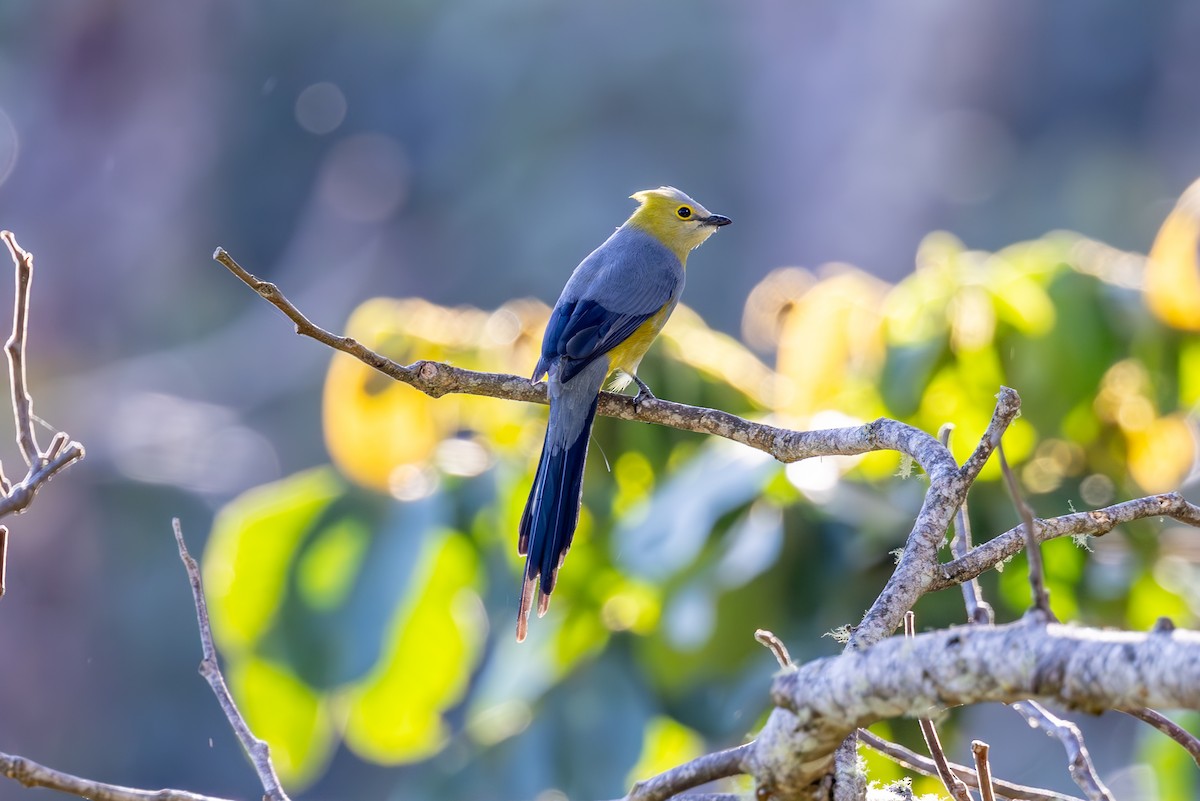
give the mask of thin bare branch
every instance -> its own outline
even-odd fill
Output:
[[[10,378],[18,444],[27,465],[32,468],[43,459],[36,442],[33,423],[32,398],[28,390],[25,363],[25,349],[31,281],[33,268],[33,256],[18,245],[11,231],[1,231],[0,236],[9,248],[15,267],[14,311],[12,332],[5,345],[10,369]]]
[[[1011,414],[1006,413],[1012,401],[1004,395],[1007,388],[1002,387],[997,396],[997,413],[993,415],[976,448],[959,469],[961,477],[969,483],[973,483],[985,465],[991,454],[1000,444],[1002,436],[1019,412],[1019,398],[1017,408],[1011,409]]]
[[[745,774],[743,760],[753,746],[753,742],[732,748],[704,755],[656,776],[636,783],[623,801],[663,801],[686,791],[720,779]]]
[[[973,740],[971,746],[978,778],[982,801],[995,801],[996,797],[989,762],[989,752],[990,748],[988,744],[979,740]]]
[[[781,668],[786,668],[794,666],[789,652],[785,644],[773,632],[763,629],[759,629],[755,631],[755,640],[769,649],[775,657]]]
[[[1186,749],[1196,763],[1200,768],[1200,739],[1164,715],[1154,710],[1146,708],[1137,710],[1129,710],[1125,713],[1145,722],[1173,739]]]
[[[57,454],[54,458],[33,467],[24,479],[9,488],[8,493],[0,498],[0,517],[20,512],[27,508],[42,485],[64,468],[84,457],[85,453],[83,446],[77,442],[70,442],[68,446]]]
[[[1022,522],[1028,566],[1028,575],[1032,596],[1033,606],[1049,619],[1054,619],[1050,606],[1048,588],[1046,587],[1044,570],[1040,548],[1035,534],[1034,517],[1030,508],[1024,499],[1017,480],[1006,459],[1002,443],[997,445],[997,452],[1003,476],[1015,507]]]
[[[34,434],[32,404],[26,377],[26,345],[33,256],[19,246],[11,232],[0,230],[0,235],[9,249],[15,268],[15,282],[13,328],[5,347],[10,370],[11,398],[18,446],[28,467],[25,477],[14,485],[0,468],[0,517],[22,511],[29,505],[41,486],[58,472],[85,455],[81,444],[71,441],[63,431],[56,434],[49,449],[45,453],[39,450]],[[0,596],[4,595],[8,530],[0,527],[4,531],[0,536]]]
[[[0,774],[27,787],[42,787],[74,795],[94,801],[229,801],[222,798],[169,789],[155,790],[142,790],[85,779],[47,767],[26,758],[0,753]]]
[[[971,801],[971,796],[966,786],[951,770],[938,734],[932,720],[928,718],[919,718],[918,723],[927,747],[936,767],[937,775],[952,797],[958,801]],[[910,638],[915,637],[915,615],[911,610],[906,613],[904,621],[905,637]]]
[[[1035,539],[1040,542],[1063,536],[1102,536],[1122,524],[1138,519],[1161,516],[1172,518],[1188,525],[1200,527],[1200,507],[1188,502],[1177,491],[1127,501],[1100,509],[1033,521]],[[994,567],[1026,547],[1023,523],[974,548],[966,554],[942,565],[936,578],[929,587],[929,591],[942,590],[971,579]]]
[[[1012,708],[1024,717],[1031,727],[1039,728],[1060,741],[1067,753],[1069,774],[1090,801],[1114,801],[1112,794],[1100,779],[1083,740],[1082,734],[1075,724],[1054,715],[1037,701],[1028,700],[1011,704]]]
[[[872,749],[886,756],[906,768],[933,777],[937,777],[937,769],[932,759],[911,750],[904,746],[881,738],[866,729],[859,729],[858,734],[859,740]],[[1083,801],[1082,799],[1053,791],[1021,785],[993,778],[993,786],[999,797],[1016,801]],[[979,789],[979,777],[973,768],[949,761],[948,765],[955,775],[972,788]]]
[[[973,578],[961,583],[961,587],[968,620],[975,623],[988,624],[994,622],[994,613],[990,605],[984,600],[978,582]],[[954,532],[950,545],[951,552],[956,559],[965,556],[972,546],[972,537],[968,509],[968,501],[965,497],[956,513],[954,521]],[[944,424],[939,431],[938,438],[947,449],[954,428],[953,424]],[[989,436],[985,434],[983,441],[990,441]]]
[[[290,801],[282,787],[271,759],[268,744],[254,735],[238,709],[226,684],[217,659],[199,567],[187,549],[179,520],[174,518],[172,524],[181,559],[187,572],[191,586],[198,620],[203,655],[199,670],[210,686],[238,739],[254,766],[269,801]]]

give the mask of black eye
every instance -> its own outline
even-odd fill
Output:
[[[689,219],[692,215],[692,210],[687,206],[682,206],[677,209],[677,214],[679,218],[684,220]]]

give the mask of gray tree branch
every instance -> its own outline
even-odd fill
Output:
[[[1040,623],[1035,615],[1005,626],[963,626],[906,638],[890,638],[871,647],[811,662],[781,673],[772,684],[773,703],[791,714],[786,726],[768,721],[746,763],[752,773],[779,798],[799,798],[827,769],[831,753],[855,729],[892,716],[931,717],[958,705],[988,701],[1007,703],[1038,698],[1083,711],[1132,710],[1148,707],[1200,709],[1200,633],[1179,630],[1138,633],[1098,630]]]
[[[1200,507],[1187,501],[1177,491],[1135,499],[1096,510],[1065,515],[1048,519],[1034,518],[1034,538],[1038,543],[1064,536],[1103,536],[1121,524],[1149,517],[1168,517],[1192,526],[1200,527]],[[983,544],[975,547],[959,558],[939,566],[937,573],[927,591],[943,590],[974,578],[1003,562],[1025,548],[1025,537],[1022,525],[1018,525]]]

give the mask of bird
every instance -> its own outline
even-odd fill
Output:
[[[667,186],[635,192],[630,197],[639,204],[627,221],[575,268],[553,309],[544,334],[540,356],[531,380],[547,383],[550,410],[541,456],[519,526],[518,554],[526,557],[516,629],[517,642],[524,641],[536,589],[538,616],[544,615],[578,522],[586,454],[601,389],[611,372],[618,372],[611,388],[622,391],[632,381],[638,385],[635,407],[655,398],[649,387],[636,375],[639,363],[677,305],[685,284],[685,266],[689,253],[731,219],[709,211],[680,190]]]

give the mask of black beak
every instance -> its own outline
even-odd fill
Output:
[[[712,214],[698,220],[703,225],[718,227],[730,224],[732,222],[730,218],[720,215]]]

